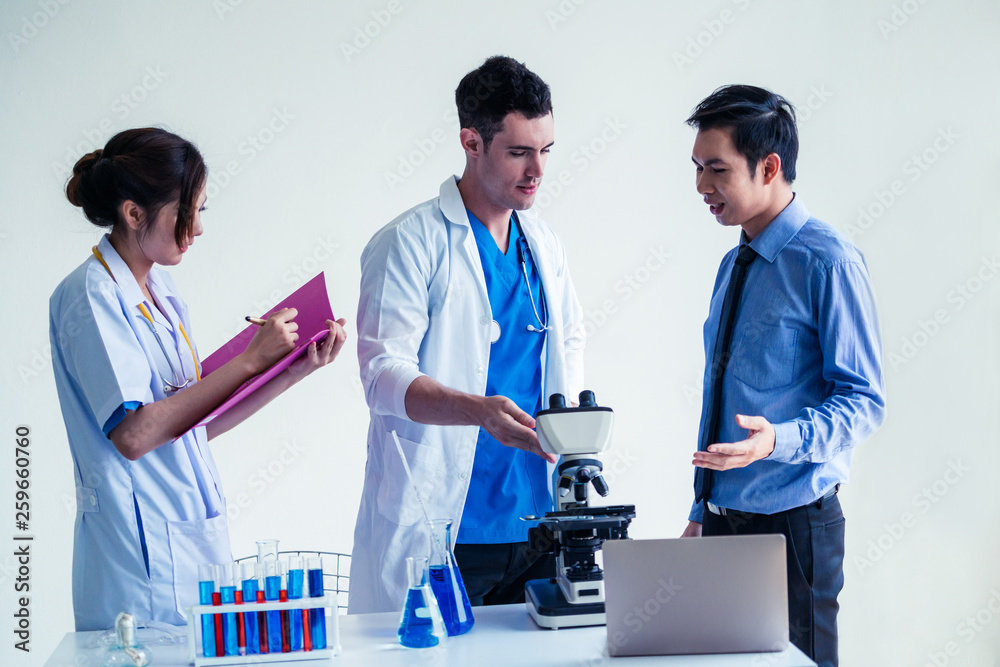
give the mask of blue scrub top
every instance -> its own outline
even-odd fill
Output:
[[[541,409],[542,362],[545,334],[526,330],[529,324],[541,329],[532,308],[517,251],[520,229],[512,220],[507,253],[502,252],[487,229],[472,213],[468,213],[484,272],[488,296],[494,320],[500,325],[501,335],[491,346],[486,395],[503,395],[515,402],[521,409],[533,416]],[[551,509],[549,482],[545,461],[535,454],[502,445],[485,430],[480,428],[471,480],[457,539],[459,543],[488,544],[526,541],[529,524],[518,519],[527,514],[543,514]],[[525,252],[525,261],[530,287],[539,316],[545,321],[543,298],[540,280],[530,254]]]

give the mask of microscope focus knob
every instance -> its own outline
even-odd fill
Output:
[[[593,391],[589,390],[584,390],[579,394],[580,402],[580,407],[596,407],[597,405],[595,395]]]
[[[549,404],[550,409],[563,409],[566,407],[565,402],[565,398],[561,393],[551,394]]]

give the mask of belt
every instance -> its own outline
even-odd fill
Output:
[[[720,507],[707,500],[706,505],[709,511],[714,514],[720,516],[736,515],[745,516],[756,516],[758,513],[747,512]],[[806,505],[817,505],[821,508],[823,502],[837,494],[839,490],[840,484],[837,484],[823,496],[815,501]]]

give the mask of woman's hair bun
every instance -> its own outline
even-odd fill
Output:
[[[80,158],[73,167],[73,175],[67,184],[66,191],[67,197],[74,206],[83,206],[83,202],[80,194],[80,186],[83,175],[97,164],[103,157],[103,149],[97,149]]]
[[[195,219],[197,200],[206,181],[206,167],[201,155],[192,143],[160,128],[137,128],[123,131],[113,136],[102,149],[95,150],[81,157],[74,166],[72,175],[66,186],[66,196],[70,203],[83,209],[84,216],[97,227],[112,228],[121,221],[119,209],[123,201],[131,201],[143,210],[144,223],[137,233],[145,234],[163,207],[172,202],[178,202],[177,220],[174,226],[174,236],[179,247],[191,235]]]

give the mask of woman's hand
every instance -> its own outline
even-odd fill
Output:
[[[272,314],[254,335],[247,348],[242,354],[247,363],[252,375],[257,375],[265,371],[295,348],[295,344],[299,337],[297,333],[298,325],[293,321],[297,314],[297,308],[286,308]]]
[[[295,381],[299,381],[314,371],[332,362],[338,355],[346,340],[347,335],[345,329],[346,319],[342,318],[335,322],[330,320],[326,320],[329,332],[325,339],[318,343],[314,342],[309,345],[305,354],[297,360],[286,371],[294,377]]]

